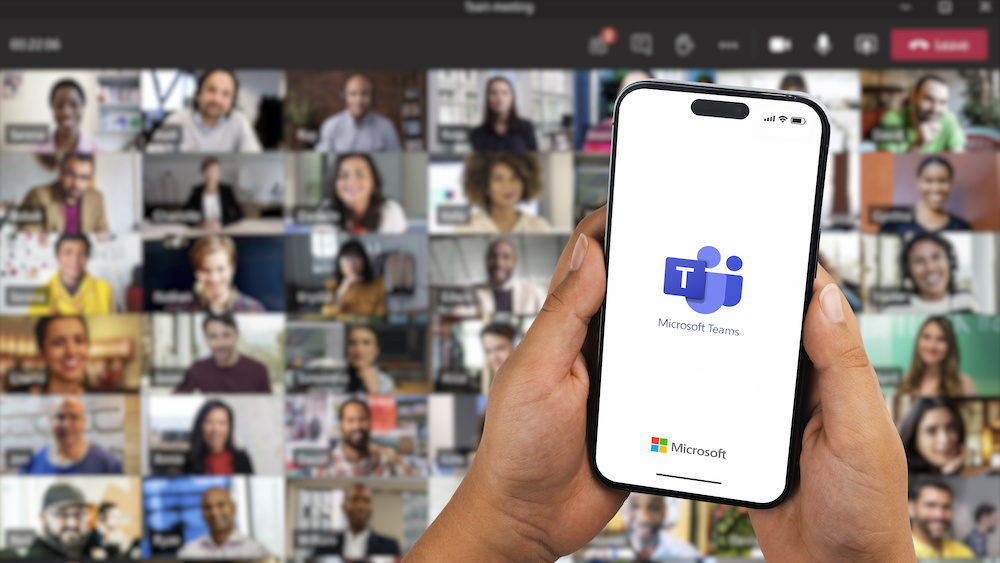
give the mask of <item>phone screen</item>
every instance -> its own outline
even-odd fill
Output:
[[[823,109],[795,98],[771,94],[756,98],[633,86],[620,100],[616,115],[607,246],[608,267],[595,448],[595,464],[602,477],[618,485],[754,505],[773,504],[786,488],[793,412],[806,293],[812,282],[810,275],[829,128]],[[744,103],[750,110],[744,119],[696,115],[691,108],[695,99]]]

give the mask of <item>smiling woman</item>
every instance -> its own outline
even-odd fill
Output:
[[[908,279],[912,284],[912,289],[906,303],[888,306],[883,309],[882,313],[923,313],[938,314],[964,312],[977,313],[980,308],[971,294],[956,290],[954,276],[958,265],[954,250],[947,240],[936,234],[920,234],[910,239],[903,249],[901,257],[901,265],[904,280]]]
[[[253,466],[249,457],[245,451],[236,448],[232,439],[235,424],[232,407],[219,400],[210,400],[205,402],[197,414],[191,432],[191,446],[183,467],[183,474],[211,474],[216,475],[253,474]]]
[[[454,233],[461,234],[510,233],[526,234],[549,233],[552,227],[547,219],[529,213],[518,207],[522,203],[539,198],[544,191],[542,164],[535,154],[495,152],[473,154],[466,158],[463,185],[465,194],[469,201],[483,210],[472,213],[468,224],[455,226]]]
[[[87,391],[85,378],[90,342],[88,330],[84,318],[77,316],[52,316],[40,318],[35,327],[36,342],[46,367],[46,383],[41,386],[32,387],[28,390],[33,393],[64,394],[78,394]]]
[[[86,102],[86,97],[83,87],[74,79],[63,79],[56,82],[51,89],[49,101],[55,123],[55,131],[51,134],[46,142],[32,148],[34,152],[43,153],[93,153],[99,150],[95,141],[83,133],[81,129],[82,116]]]
[[[888,222],[881,225],[880,232],[890,232],[901,233],[914,232],[919,234],[943,231],[967,231],[972,229],[969,222],[948,212],[945,208],[954,186],[955,173],[952,164],[943,157],[935,155],[924,158],[917,167],[916,183],[920,193],[920,199],[913,207],[907,222]]]

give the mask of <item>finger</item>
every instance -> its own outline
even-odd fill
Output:
[[[606,217],[607,206],[605,205],[586,216],[578,225],[573,235],[561,255],[550,282],[549,294],[562,282],[569,270],[570,259],[573,251],[573,245],[578,235],[585,234],[598,241],[602,246],[605,237]]]
[[[814,382],[815,392],[810,399],[810,410],[822,403],[825,422],[833,425],[844,424],[849,427],[861,417],[866,418],[875,414],[885,416],[887,412],[877,378],[865,351],[856,319],[847,301],[832,279],[822,266],[818,267],[812,298],[806,316],[803,337],[804,348],[814,368]]]
[[[604,299],[606,282],[604,256],[602,248],[595,239],[585,234],[577,234],[570,241],[570,256],[565,277],[546,298],[541,310],[508,362],[514,360],[519,372],[531,373],[534,378],[567,374],[580,353],[591,317],[598,311]]]

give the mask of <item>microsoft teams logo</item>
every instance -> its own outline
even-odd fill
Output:
[[[650,450],[652,452],[667,453],[668,439],[664,438],[652,437],[652,444]]]
[[[684,297],[692,310],[702,314],[714,313],[723,306],[730,307],[737,305],[742,298],[743,276],[725,273],[710,272],[706,270],[718,266],[721,261],[721,254],[714,246],[704,246],[698,252],[696,260],[667,257],[664,281],[664,294]],[[740,257],[733,255],[726,260],[726,266],[731,272],[739,271],[743,264]]]

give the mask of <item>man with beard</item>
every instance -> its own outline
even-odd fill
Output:
[[[337,535],[337,541],[335,545],[329,547],[319,548],[314,552],[314,556],[337,555],[348,561],[361,561],[372,555],[401,555],[397,540],[377,534],[368,526],[372,515],[372,491],[362,484],[355,484],[346,490],[343,509],[348,521],[348,529]]]
[[[238,80],[231,70],[218,68],[207,70],[199,79],[192,109],[182,109],[167,116],[152,137],[150,143],[146,148],[147,152],[164,152],[172,149],[181,152],[226,152],[259,153],[263,149],[249,120],[240,110],[234,108],[238,90]],[[179,134],[179,138],[172,137],[175,132]]]
[[[42,532],[27,551],[26,558],[47,558],[51,559],[91,557],[99,558],[105,554],[98,536],[90,529],[88,504],[83,493],[76,487],[67,483],[57,483],[50,486],[44,494],[40,516],[42,527]]]
[[[664,497],[632,492],[621,509],[623,520],[630,545],[635,552],[638,561],[659,561],[666,558],[687,557],[700,557],[700,553],[693,545],[670,534],[667,523],[667,503]]]
[[[75,234],[104,233],[109,231],[102,193],[92,186],[95,170],[94,157],[89,154],[67,153],[60,161],[58,178],[54,183],[35,187],[26,195],[21,205],[25,211],[39,209],[43,211],[42,223],[22,223],[18,229],[25,231],[39,231]]]
[[[374,84],[368,77],[355,73],[346,79],[342,95],[346,108],[326,119],[321,125],[320,138],[314,150],[320,152],[354,153],[358,152],[401,151],[400,142],[394,125],[391,120],[371,109],[374,98]]]
[[[998,513],[996,507],[986,504],[979,505],[975,512],[975,527],[966,537],[964,543],[974,552],[977,557],[987,557],[987,551],[988,535],[996,531],[998,524]]]
[[[203,518],[209,529],[208,533],[183,545],[176,556],[181,559],[210,559],[245,560],[266,558],[270,556],[267,549],[252,539],[245,536],[235,529],[234,520],[235,506],[227,490],[219,487],[213,487],[203,492],[201,504]]]
[[[359,399],[350,399],[341,406],[339,416],[341,434],[342,438],[331,454],[332,465],[329,471],[331,477],[354,477],[369,476],[390,477],[415,476],[415,471],[400,455],[396,450],[370,441],[371,420],[369,406]]]
[[[915,551],[918,558],[975,558],[975,553],[962,543],[947,537],[953,519],[953,494],[948,484],[936,478],[919,482],[910,489],[908,505]]]
[[[949,98],[949,87],[941,77],[929,74],[918,79],[907,104],[900,108],[887,111],[880,120],[877,134],[885,138],[876,139],[879,150],[895,152],[910,152],[937,153],[946,151],[963,152],[966,141],[965,135],[955,116],[947,110]]]
[[[463,316],[486,316],[498,313],[507,313],[515,315],[534,315],[539,312],[546,296],[545,289],[527,281],[514,278],[514,271],[517,265],[517,252],[513,243],[506,239],[500,238],[492,242],[488,248],[486,259],[486,264],[489,281],[485,284],[476,285],[473,289],[476,303],[472,306],[461,306],[454,309],[451,314]]]
[[[20,470],[20,474],[41,475],[64,474],[121,474],[123,470],[121,460],[109,451],[88,441],[85,436],[87,425],[87,414],[83,402],[77,397],[68,395],[55,399],[49,418],[55,443],[41,449]]]
[[[197,390],[203,393],[271,393],[270,379],[266,366],[260,362],[239,353],[236,346],[239,338],[239,331],[234,317],[229,313],[217,315],[211,314],[206,317],[202,324],[206,342],[211,351],[211,357],[196,361],[188,370],[182,383],[175,389],[175,393],[192,392]]]

